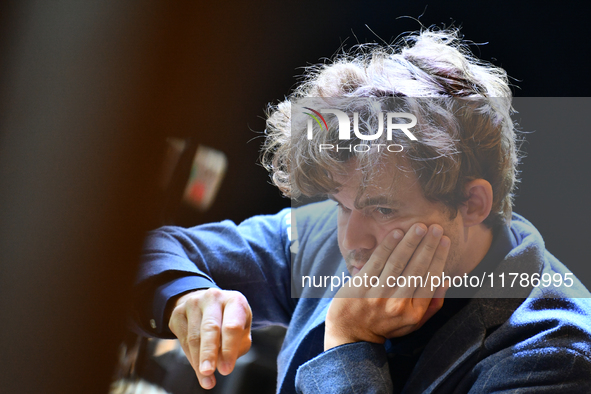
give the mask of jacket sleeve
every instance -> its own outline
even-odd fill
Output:
[[[482,393],[532,394],[543,393],[591,393],[591,361],[588,355],[571,347],[553,346],[548,346],[543,348],[514,350],[509,354],[503,354],[480,363],[473,372],[477,374],[475,381],[470,382],[469,394]]]
[[[245,295],[253,311],[253,328],[272,324],[287,325],[294,307],[290,294],[290,209],[286,209],[275,215],[256,216],[237,225],[230,221],[203,225],[187,229],[173,226],[162,227],[149,233],[146,240],[136,286],[134,309],[134,320],[136,331],[148,336],[173,337],[164,320],[171,299],[189,291],[213,287],[239,291]]]
[[[544,393],[591,393],[591,321],[589,315],[591,304],[588,298],[528,298],[516,311],[507,322],[485,341],[483,351],[486,354],[454,388],[460,392],[479,393],[521,393],[525,394]]]
[[[357,393],[390,394],[394,391],[389,371],[386,352],[383,345],[366,342],[357,342],[336,347],[322,353],[299,367],[296,376],[296,391],[301,394],[316,393],[320,394],[333,393]]]

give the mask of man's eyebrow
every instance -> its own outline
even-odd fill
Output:
[[[378,206],[399,207],[402,205],[400,201],[392,199],[386,196],[377,196],[366,198],[363,202],[355,201],[355,209],[362,209],[369,206]],[[342,205],[340,201],[333,195],[328,195],[329,199],[334,201],[341,205]]]
[[[392,199],[384,195],[369,197],[362,201],[356,200],[355,203],[355,209],[362,209],[366,207],[373,206],[380,206],[397,207],[401,205],[401,204],[398,200]]]

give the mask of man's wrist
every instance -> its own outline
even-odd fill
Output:
[[[324,346],[324,351],[330,350],[330,349],[347,344],[359,342],[367,342],[379,344],[383,344],[385,342],[386,338],[368,332],[363,335],[354,335],[350,333],[343,332],[327,325],[325,329]]]

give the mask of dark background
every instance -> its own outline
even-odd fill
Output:
[[[453,26],[460,27],[465,39],[476,43],[470,47],[476,56],[506,69],[511,79],[514,97],[585,97],[591,94],[591,80],[589,76],[590,47],[587,32],[588,16],[576,2],[519,2],[433,1],[427,2],[375,1],[322,1],[312,3],[270,2],[264,7],[241,6],[209,9],[207,31],[218,40],[206,40],[200,50],[207,59],[203,65],[207,83],[203,90],[207,95],[199,105],[211,106],[213,126],[196,126],[204,143],[226,152],[229,157],[229,170],[214,207],[204,215],[192,215],[187,210],[179,219],[185,223],[229,219],[240,221],[255,214],[273,213],[290,204],[270,182],[266,172],[257,163],[264,127],[264,109],[268,103],[277,103],[295,86],[304,66],[326,61],[341,49],[365,42],[392,42],[401,34],[419,29],[420,25]],[[527,114],[515,114],[527,141],[522,146],[525,157],[520,168],[522,181],[517,191],[515,209],[535,224],[545,239],[548,249],[569,266],[589,285],[591,274],[583,248],[591,234],[585,227],[591,220],[589,204],[591,161],[588,150],[591,139],[585,123],[589,101],[571,101],[562,103],[565,112],[551,111],[553,103],[543,102],[538,113],[527,103]]]
[[[272,213],[289,204],[270,183],[264,169],[257,165],[266,104],[282,99],[292,89],[303,66],[316,63],[358,42],[393,41],[400,33],[417,30],[421,25],[460,26],[467,40],[485,44],[471,47],[477,56],[505,68],[513,79],[515,97],[585,97],[590,93],[588,15],[578,2],[472,1],[272,1],[264,2],[64,1],[4,1],[0,6],[0,314],[0,393],[105,393],[124,331],[124,314],[145,230],[158,226],[162,201],[154,184],[167,136],[193,137],[228,154],[229,170],[213,208],[203,215],[182,209],[178,220],[187,225],[228,218],[238,222],[255,214]],[[515,209],[533,222],[544,236],[549,249],[589,285],[591,281],[584,248],[589,238],[589,136],[585,119],[589,101],[579,102],[581,116],[547,127],[553,112],[544,110],[544,120],[525,128],[529,135]]]
[[[586,37],[584,13],[568,2],[543,5],[533,3],[526,5],[513,2],[432,2],[426,7],[426,2],[381,2],[323,1],[312,3],[270,3],[260,9],[250,6],[210,9],[208,32],[220,41],[207,40],[199,51],[205,56],[202,72],[207,81],[202,90],[206,95],[199,106],[210,106],[217,116],[210,116],[211,126],[198,125],[203,142],[227,152],[230,160],[230,170],[212,212],[202,218],[207,221],[228,218],[239,220],[261,212],[273,212],[290,203],[278,198],[279,192],[273,187],[268,187],[265,171],[256,165],[264,127],[264,109],[267,103],[276,103],[292,90],[304,66],[324,61],[334,54],[359,42],[391,42],[401,33],[417,30],[421,26],[413,18],[419,18],[423,25],[460,26],[466,39],[482,45],[473,45],[472,49],[478,57],[506,69],[512,78],[513,92],[516,97],[581,97],[589,94],[591,85],[588,75],[589,46]],[[539,130],[529,137],[530,143],[523,147],[528,151],[542,151],[551,145],[555,154],[531,157],[524,161],[522,191],[517,201],[518,210],[528,209],[528,217],[538,211],[525,208],[541,197],[562,192],[563,204],[555,204],[555,209],[571,207],[568,199],[573,197],[564,183],[564,175],[586,170],[586,132],[568,129],[559,131]],[[553,162],[553,171],[536,182],[527,182],[542,162]],[[527,189],[536,187],[539,192],[526,193]],[[233,16],[239,16],[234,23],[229,22]]]

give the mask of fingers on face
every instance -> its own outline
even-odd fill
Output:
[[[428,275],[424,275],[425,282],[423,286],[417,289],[414,296],[416,298],[425,298],[429,299],[437,295],[437,298],[441,298],[444,296],[446,288],[443,290],[438,292],[438,288],[442,288],[443,283],[439,283],[438,287],[430,286],[433,284],[437,285],[433,278],[437,277],[441,278],[441,276],[444,271],[450,248],[451,240],[446,236],[442,236],[439,241],[433,254],[428,270]]]
[[[423,224],[418,223],[418,224],[413,225],[400,241],[395,250],[390,255],[380,277],[380,281],[385,283],[388,277],[397,277],[402,274],[406,273],[408,268],[411,263],[411,258],[421,243],[427,231],[427,227]]]
[[[449,252],[451,244],[451,240],[446,236],[442,236],[440,239],[434,254],[429,270],[432,273],[430,274],[438,276],[442,274],[444,270]]]
[[[403,238],[404,234],[401,230],[397,229],[387,235],[382,242],[378,245],[368,261],[360,272],[372,276],[379,276],[383,271],[388,262],[391,255]]]
[[[391,290],[395,288],[395,298],[432,298],[435,288],[432,292],[429,280],[430,275],[440,276],[445,266],[450,246],[450,239],[443,235],[443,229],[439,224],[434,224],[428,227],[420,222],[412,226],[405,234],[399,229],[392,231],[378,246],[367,263],[357,275],[378,276],[380,281],[377,287],[372,285],[372,297],[387,296],[374,293],[387,289]],[[392,281],[388,282],[389,278],[396,278],[404,275],[406,286],[399,287],[392,286]]]
[[[406,278],[407,287],[400,288],[400,296],[417,298],[422,297],[430,298],[433,294],[430,290],[430,286],[426,283],[431,275],[436,274],[440,267],[442,271],[447,256],[447,252],[441,244],[443,239],[449,241],[449,238],[443,236],[443,228],[436,223],[428,227],[417,223],[416,227],[411,229],[407,235],[413,235],[408,242],[402,241],[406,246],[406,253],[410,251],[412,246],[416,247],[409,262],[402,273]]]
[[[407,267],[404,272],[405,275],[420,275],[425,274],[428,270],[434,255],[438,247],[440,239],[443,234],[443,230],[441,226],[434,224],[429,227],[420,242]],[[420,230],[424,232],[424,229]]]

